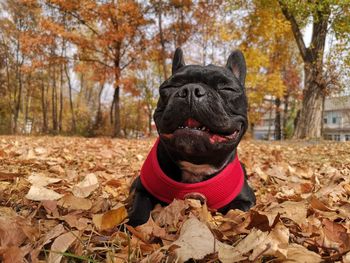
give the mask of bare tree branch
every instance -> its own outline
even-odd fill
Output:
[[[282,0],[278,0],[282,12],[286,18],[291,24],[293,34],[300,52],[302,57],[304,61],[309,61],[310,59],[310,50],[306,47],[302,34],[295,18],[293,14],[291,14],[286,5]]]

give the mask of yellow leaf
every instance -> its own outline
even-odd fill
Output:
[[[121,205],[121,207],[109,211],[103,214],[98,214],[93,216],[93,223],[94,223],[98,230],[102,230],[102,231],[110,229],[122,223],[127,216],[127,211],[125,207]]]

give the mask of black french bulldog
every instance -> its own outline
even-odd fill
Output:
[[[221,207],[216,208],[219,212],[224,213],[231,209],[247,210],[255,204],[255,194],[248,184],[245,169],[237,159],[236,148],[247,128],[247,100],[244,86],[246,74],[246,66],[244,57],[241,51],[237,50],[231,53],[227,61],[226,68],[213,65],[202,66],[198,65],[185,65],[182,51],[179,47],[175,52],[172,67],[172,76],[159,87],[160,97],[154,114],[154,118],[159,135],[159,141],[155,146],[154,152],[163,177],[159,181],[162,185],[153,185],[153,189],[144,186],[148,175],[142,180],[142,175],[136,178],[131,187],[132,203],[129,213],[129,225],[136,226],[144,223],[148,220],[151,211],[157,203],[164,205],[170,202],[153,194],[162,188],[168,186],[162,183],[164,178],[173,182],[175,186],[201,183],[212,180],[236,160],[242,172],[242,179],[241,186],[235,197]],[[210,195],[221,189],[209,189]],[[236,174],[230,174],[229,180],[233,178]],[[203,196],[197,188],[195,193]],[[172,192],[172,188],[163,191]],[[153,177],[152,171],[146,171],[150,173]],[[230,185],[225,187],[230,189]]]

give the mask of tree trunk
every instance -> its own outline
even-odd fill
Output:
[[[301,56],[304,62],[304,76],[305,74],[303,97],[302,106],[294,137],[302,139],[305,138],[321,138],[322,119],[324,92],[326,86],[323,74],[323,58],[328,27],[328,22],[331,12],[330,5],[328,2],[320,1],[315,2],[315,12],[312,13],[313,19],[313,28],[311,42],[309,47],[306,47],[298,22],[293,13],[289,7],[287,2],[280,0],[278,0],[283,14],[290,23],[293,34]]]
[[[94,136],[96,135],[95,131],[96,131],[101,127],[102,123],[102,116],[101,105],[101,101],[102,93],[104,88],[104,84],[101,84],[99,92],[98,99],[97,110],[95,120],[93,127],[92,135]]]
[[[48,128],[47,111],[47,106],[45,98],[45,87],[43,77],[41,80],[41,99],[42,115],[43,120],[42,125],[42,131],[43,133],[47,133]]]
[[[113,125],[114,121],[114,113],[113,115],[114,111],[114,104],[115,102],[113,98],[111,105],[110,112],[110,124]]]
[[[158,23],[159,33],[161,48],[161,61],[163,69],[164,80],[166,80],[168,78],[167,74],[166,61],[165,42],[163,34],[162,23],[162,4],[161,6],[162,1],[160,1],[158,5],[157,11],[158,13]]]
[[[53,68],[53,73],[51,77],[52,79],[52,128],[54,133],[57,133],[58,129],[57,111],[57,94],[56,77],[56,69],[54,65]]]
[[[21,69],[20,69],[23,63],[23,57],[21,63],[20,60],[20,54],[19,56],[20,50],[20,46],[19,41],[17,41],[16,52],[16,66],[15,64],[16,72],[16,77],[18,81],[18,88],[17,90],[17,85],[15,85],[14,98],[14,106],[15,104],[14,111],[14,122],[13,133],[17,134],[18,126],[18,121],[20,109],[22,98],[22,93],[23,85],[22,74]]]
[[[316,77],[312,70],[309,69],[307,63],[305,66],[305,85],[303,93],[303,98],[302,105],[299,118],[297,124],[296,130],[294,136],[301,139],[308,138],[320,138],[321,136],[322,119],[323,103],[324,96],[322,88],[317,82]],[[313,65],[309,67],[314,67]]]
[[[59,132],[62,132],[63,126],[62,128],[63,112],[63,82],[64,84],[63,77],[63,66],[61,63],[60,68],[60,101],[59,115],[58,128]]]
[[[25,108],[24,117],[24,123],[23,130],[25,130],[26,129],[27,121],[29,118],[29,114],[31,106],[32,97],[31,90],[29,84],[30,82],[31,84],[31,76],[30,73],[26,81],[28,83],[26,91],[26,97],[24,103],[25,103],[24,108]]]
[[[18,73],[18,86],[19,84],[18,94],[16,100],[15,108],[14,121],[14,129],[13,131],[16,135],[18,128],[18,122],[20,107],[22,99],[22,87],[23,89],[22,77],[21,73]]]
[[[287,124],[288,118],[289,102],[289,94],[287,93],[284,97],[284,110],[282,123],[282,127],[284,139],[288,138],[287,137]],[[289,92],[288,90],[287,92]]]
[[[272,111],[272,102],[268,102],[270,103],[269,114],[268,125],[267,140],[270,140],[271,131],[271,127]]]
[[[280,107],[281,103],[280,98],[276,98],[275,101],[275,130],[274,132],[275,140],[280,140],[282,139],[281,132],[281,120]]]
[[[113,137],[121,137],[121,133],[120,116],[120,88],[118,85],[115,89],[113,98],[114,110],[114,128]]]
[[[72,94],[72,87],[70,78],[69,73],[67,67],[67,65],[65,65],[64,68],[67,80],[69,91],[69,98],[70,106],[72,126],[71,132],[76,133],[76,122],[74,108]]]

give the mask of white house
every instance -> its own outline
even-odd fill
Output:
[[[336,97],[328,98],[325,101],[325,106],[323,118],[323,130],[324,138],[329,140],[342,141],[350,141],[350,96],[344,96],[340,97]]]
[[[324,139],[330,140],[341,141],[350,141],[350,96],[342,96],[340,97],[331,97],[325,99],[325,103],[323,123],[323,135]],[[275,108],[271,106],[270,110],[265,111],[260,122],[255,125],[253,131],[253,138],[258,139],[265,139],[274,140],[275,118]],[[273,100],[271,98],[267,98],[264,100],[272,105]],[[283,118],[283,103],[280,109],[281,114],[281,118]]]

